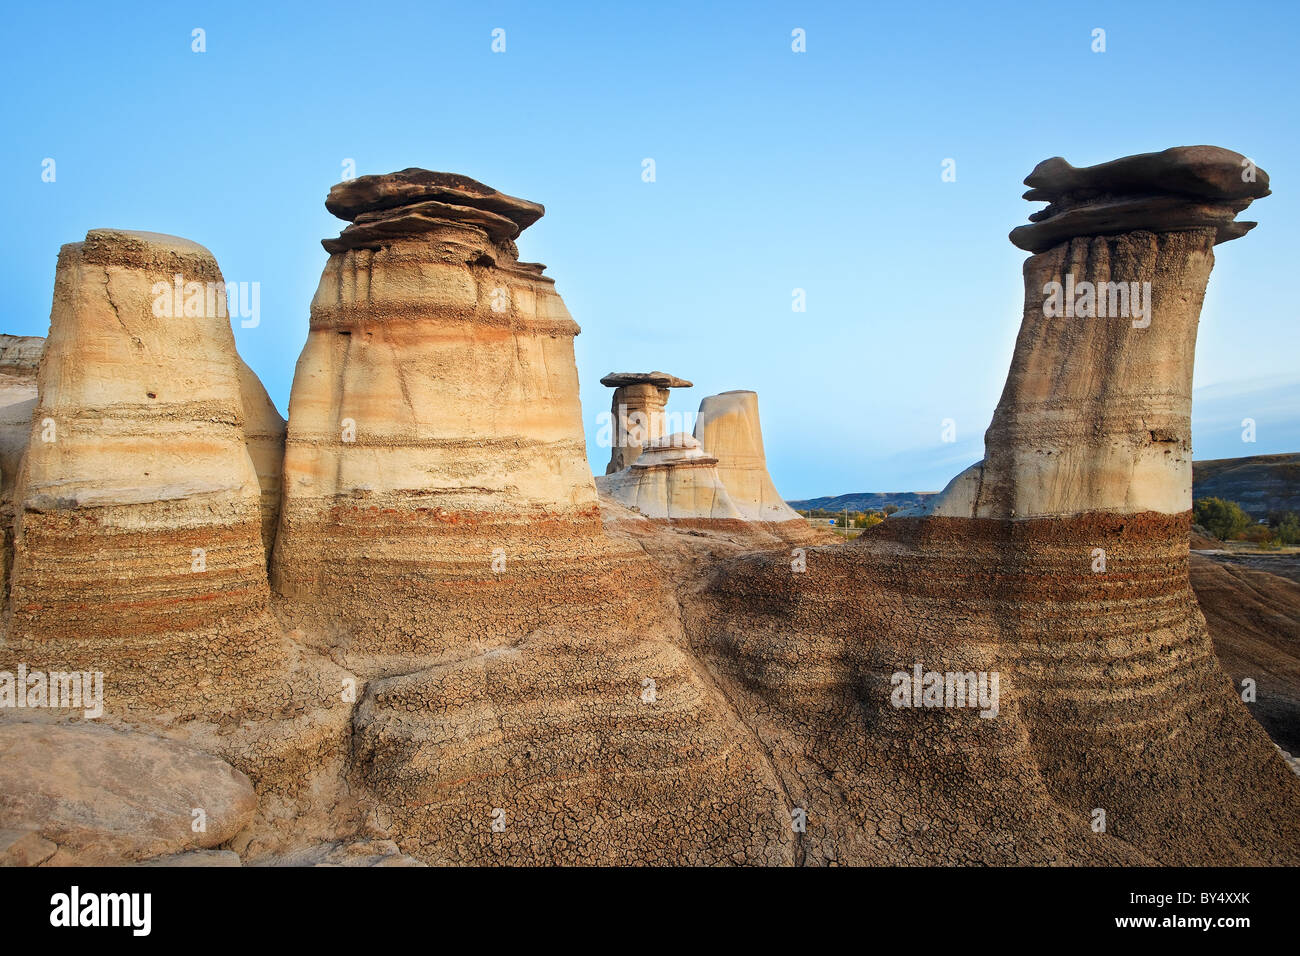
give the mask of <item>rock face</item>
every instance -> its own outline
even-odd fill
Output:
[[[694,383],[656,370],[648,373],[610,373],[600,380],[603,385],[614,388],[611,409],[611,458],[605,474],[617,472],[635,462],[643,447],[667,435],[665,408],[672,388],[689,388]]]
[[[220,759],[177,743],[137,733],[127,734],[99,727],[4,722],[0,727],[0,830],[24,835],[25,855],[45,858],[17,860],[18,865],[115,865],[217,846],[231,838],[250,822],[257,804],[253,788],[245,776]],[[202,828],[196,828],[195,809],[202,813]]]
[[[724,521],[739,522],[745,520],[733,503],[717,472],[717,459],[704,454],[698,440],[684,433],[675,433],[655,440],[646,445],[632,464],[619,471],[596,479],[598,490],[629,508],[634,508],[647,518],[691,523]]]
[[[1066,237],[1030,259],[1029,282],[1120,280],[1130,267],[1162,284],[1146,326],[1028,309],[986,461],[944,494],[950,513],[891,519],[836,547],[790,547],[811,531],[771,488],[752,391],[706,398],[695,437],[667,436],[596,486],[586,467],[569,315],[539,266],[518,263],[513,239],[542,209],[454,175],[408,170],[336,186],[328,206],[352,221],[330,250],[295,379],[272,563],[279,598],[272,614],[263,570],[279,419],[234,352],[229,325],[203,311],[205,283],[221,276],[203,248],[174,238],[98,230],[61,254],[51,323],[18,479],[13,601],[0,651],[0,865],[145,861],[159,865],[495,863],[892,864],[1295,864],[1300,861],[1300,782],[1255,722],[1218,664],[1188,579],[1190,517],[1180,487],[1179,443],[1196,314],[1219,221]],[[1077,170],[1049,165],[1038,187],[1084,205],[1122,194],[1154,169],[1210,204],[1223,201],[1225,162],[1199,154]],[[65,723],[70,714],[9,709],[36,669],[103,670],[109,721],[133,731]],[[1205,592],[1247,610],[1260,629],[1296,599],[1289,586],[1256,601],[1258,579],[1215,576]],[[161,318],[155,310],[176,276],[198,282],[195,310]],[[1255,630],[1241,630],[1238,666],[1259,669]],[[1264,676],[1294,685],[1292,660]]]
[[[9,569],[12,563],[14,510],[13,492],[30,431],[32,411],[36,404],[37,394],[36,373],[45,343],[44,337],[0,335],[0,524],[3,528],[2,556],[0,563],[0,601],[7,602]]]
[[[752,555],[721,564],[703,592],[683,595],[688,633],[744,719],[774,755],[785,793],[814,820],[796,851],[808,862],[911,862],[1282,863],[1300,860],[1300,783],[1248,712],[1218,664],[1188,579],[1190,479],[1187,415],[1196,322],[1221,221],[1147,218],[1137,230],[1096,236],[1096,223],[1062,213],[1083,235],[1060,234],[1026,263],[1026,311],[1006,389],[986,439],[986,461],[953,481],[930,516],[893,517],[842,548],[809,550],[802,567],[782,555]],[[1151,324],[1134,326],[1131,317],[1044,316],[1045,283],[1074,281],[1152,282]],[[1071,174],[1048,163],[1030,181],[1085,203],[1127,193],[1152,161],[1138,158]],[[1177,151],[1156,163],[1172,182],[1198,182],[1218,176]],[[968,703],[976,684],[990,690],[998,677],[997,707]],[[1238,155],[1217,150],[1213,170],[1229,169]]]
[[[259,479],[245,443],[241,371],[216,263],[207,249],[187,240],[147,233],[92,229],[83,243],[68,244],[60,252],[48,340],[37,378],[38,397],[30,420],[27,450],[15,490],[16,518],[9,632],[0,663],[24,659],[33,666],[105,673],[105,707],[114,712],[145,701],[163,710],[235,701],[248,695],[242,684],[270,635]]]
[[[1213,147],[1186,147],[1077,170],[1060,160],[1045,161],[1025,182],[1035,187],[1026,197],[1052,201],[1033,224],[1013,231],[1012,241],[1037,253],[1024,263],[1024,317],[1007,383],[986,436],[986,459],[957,478],[919,513],[989,518],[1064,516],[1087,512],[1179,514],[1191,508],[1191,386],[1197,325],[1216,243],[1245,233],[1230,219],[1256,196],[1267,194],[1268,174],[1243,165],[1242,155]],[[1178,206],[1177,216],[1152,209],[1152,196]],[[1111,218],[1092,217],[1100,208]]]
[[[779,495],[767,471],[756,393],[748,390],[734,390],[705,398],[701,403],[694,433],[706,453],[717,458],[719,474],[735,505],[745,519],[750,521],[806,523]]]
[[[256,374],[241,360],[239,364],[239,378],[244,419],[245,442],[256,472],[261,493],[261,533],[268,563],[272,554],[275,533],[278,522],[282,489],[281,483],[287,422],[280,415]]]

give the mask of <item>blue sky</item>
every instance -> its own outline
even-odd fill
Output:
[[[1243,151],[1271,174],[1275,192],[1243,215],[1262,224],[1246,238],[1221,246],[1202,317],[1196,369],[1194,440],[1197,458],[1300,450],[1300,333],[1292,284],[1300,249],[1296,42],[1300,5],[1199,3],[495,4],[308,4],[25,4],[8,10],[3,34],[0,169],[7,183],[8,227],[0,235],[7,307],[2,332],[45,334],[58,246],[101,226],[145,229],[191,237],[214,251],[227,279],[261,283],[261,325],[235,331],[239,348],[284,412],[325,254],[318,241],[342,228],[322,205],[348,158],[362,175],[415,166],[459,172],[547,206],[547,216],[520,238],[521,257],[546,263],[582,332],[576,346],[592,467],[602,473],[608,454],[595,440],[610,394],[597,380],[608,371],[661,369],[694,380],[696,388],[675,393],[670,409],[693,412],[702,396],[737,387],[758,390],[771,474],[787,498],[860,491],[933,490],[982,454],[982,438],[1004,381],[1021,313],[1021,253],[1005,237],[1037,205],[1021,201],[1022,179],[1040,159],[1061,154],[1078,166],[1173,145],[1209,143]],[[1241,418],[1257,419],[1256,443],[1241,442]],[[957,443],[941,442],[942,419],[957,421]],[[791,52],[792,29],[806,30],[807,53]],[[791,312],[792,289],[806,289],[807,312]],[[191,52],[193,28],[206,30],[206,53]],[[1095,27],[1106,29],[1106,53],[1090,50]],[[56,159],[56,182],[41,182],[44,158]],[[506,30],[506,52],[491,52],[493,29]],[[956,182],[940,181],[945,158],[956,160]],[[655,159],[656,182],[642,181],[642,159]]]

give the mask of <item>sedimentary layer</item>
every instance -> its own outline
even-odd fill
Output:
[[[797,850],[806,862],[907,863],[1293,863],[1300,858],[1300,786],[1219,668],[1187,578],[1187,517],[1147,513],[1017,521],[940,518],[888,520],[846,547],[809,549],[802,573],[783,555],[741,557],[720,566],[704,593],[688,600],[686,619],[693,646],[709,660],[741,715],[772,754],[786,790],[810,822]],[[911,674],[1000,675],[996,716],[980,717],[980,706],[897,706],[895,673]],[[1105,572],[1096,571],[1096,548],[1106,551]]]
[[[270,667],[279,639],[269,614],[258,478],[245,443],[241,367],[224,305],[219,268],[206,248],[174,236],[93,229],[83,242],[66,245],[59,257],[49,335],[37,380],[38,397],[29,422],[27,447],[14,495],[17,514],[5,662],[26,660],[30,666],[105,673],[105,709],[115,714],[142,707],[156,713],[241,711],[248,675]]]

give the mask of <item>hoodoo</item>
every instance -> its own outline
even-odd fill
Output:
[[[333,187],[326,207],[354,223],[325,245],[331,254],[311,309],[311,328],[293,383],[273,577],[288,616],[369,680],[355,714],[353,748],[359,778],[411,851],[433,861],[789,858],[775,812],[775,781],[727,707],[672,638],[680,628],[660,575],[633,540],[605,535],[585,450],[572,339],[579,331],[541,266],[519,262],[513,238],[541,215],[543,207],[502,194],[463,176],[410,169]],[[591,831],[591,841],[561,839],[575,828]]]
[[[605,474],[612,474],[635,462],[643,447],[665,436],[667,432],[665,408],[672,388],[692,388],[692,382],[658,371],[646,373],[609,373],[601,379],[601,384],[614,388],[611,409],[611,458]]]
[[[1243,236],[1255,223],[1233,221],[1255,198],[1269,194],[1268,176],[1240,154],[1213,146],[1175,148],[1078,169],[1058,157],[1039,164],[1027,179],[1026,199],[1050,202],[1010,235],[1015,245],[1035,253],[1025,263],[1023,320],[1006,386],[987,433],[985,459],[953,480],[925,509],[937,515],[1000,518],[1064,516],[1088,512],[1181,514],[1191,509],[1191,389],[1197,326],[1217,243]]]
[[[519,261],[513,238],[542,215],[543,207],[496,191],[465,176],[409,168],[398,173],[358,178],[332,187],[325,206],[352,224],[323,244],[331,253],[312,304],[310,331],[293,380],[283,476],[283,505],[272,568],[274,586],[318,631],[335,633],[344,653],[413,660],[517,637],[559,617],[620,616],[610,605],[645,564],[603,538],[593,480],[586,462],[573,339],[579,330],[541,265]]]
[[[1245,233],[1231,217],[1267,190],[1267,176],[1235,152],[1193,146],[1078,170],[1050,159],[1029,176],[1030,197],[1053,203],[1011,238],[1027,250],[1024,316],[1005,391],[986,437],[986,460],[952,482],[928,515],[894,516],[844,548],[810,550],[801,574],[783,556],[749,555],[720,567],[705,594],[688,600],[687,627],[746,719],[769,744],[789,793],[822,814],[823,826],[802,845],[809,861],[903,862],[1296,863],[1300,849],[1300,785],[1220,669],[1188,579],[1190,392],[1195,332],[1216,243]],[[998,675],[1001,703],[992,719],[953,702],[943,686],[923,708],[898,704],[898,678],[923,672],[970,685]]]
[[[239,705],[251,667],[267,664],[262,655],[271,634],[258,476],[245,442],[242,365],[224,307],[223,280],[212,254],[193,241],[158,234],[99,229],[60,251],[48,339],[39,371],[26,451],[14,494],[17,509],[7,657],[70,670],[105,672],[105,709],[118,712],[138,704],[204,711]]]

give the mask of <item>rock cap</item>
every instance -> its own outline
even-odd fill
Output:
[[[659,371],[651,372],[610,372],[600,380],[602,385],[615,388],[624,386],[640,384],[651,384],[661,388],[686,388],[693,387],[693,382]]]
[[[353,223],[336,239],[322,240],[329,252],[380,245],[387,241],[431,231],[446,222],[465,223],[483,228],[494,242],[501,243],[513,240],[520,232],[540,219],[545,211],[541,204],[507,195],[467,176],[412,167],[393,173],[363,176],[332,186],[325,203],[327,210],[337,217]]]
[[[1077,236],[1106,235],[1139,230],[1162,232],[1211,227],[1216,230],[1216,243],[1238,238],[1257,224],[1234,220],[1254,199],[1269,195],[1269,176],[1242,154],[1215,146],[1187,146],[1130,156],[1088,167],[1075,167],[1059,156],[1040,162],[1023,182],[1032,187],[1023,197],[1031,201],[1047,201],[1049,206],[1028,216],[1032,224],[1019,226],[1010,233],[1012,243],[1036,254]]]

